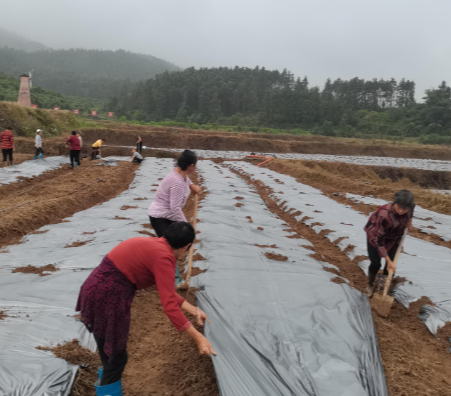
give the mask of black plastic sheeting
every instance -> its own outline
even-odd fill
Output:
[[[336,276],[323,269],[327,264],[311,258],[310,243],[303,239],[291,238],[286,224],[270,212],[256,191],[237,175],[209,161],[201,161],[198,167],[209,193],[202,202],[198,215],[200,221],[197,226],[201,242],[195,246],[206,261],[196,261],[193,265],[208,270],[192,279],[192,285],[201,289],[197,294],[198,305],[210,316],[211,324],[206,325],[205,332],[218,354],[213,360],[221,396],[273,396],[278,395],[341,396],[388,395],[370,305],[367,298],[346,283],[336,284],[330,280]],[[279,254],[287,257],[286,261],[276,261],[265,257],[265,253]],[[261,248],[255,244],[278,246]],[[245,205],[241,207],[234,206],[238,202]]]
[[[60,167],[64,164],[69,163],[69,158],[62,156],[58,156],[56,157],[46,157],[41,159],[25,161],[19,165],[15,165],[7,167],[0,168],[0,185],[4,184],[8,184],[17,181],[19,177],[24,177],[28,178],[38,176],[46,171],[55,169]]]
[[[105,255],[120,242],[134,236],[143,236],[138,232],[147,230],[142,225],[148,223],[147,210],[154,197],[151,185],[156,183],[173,168],[173,160],[158,160],[149,158],[143,161],[130,188],[113,199],[67,218],[68,222],[45,226],[40,229],[46,233],[26,235],[22,240],[22,244],[7,246],[0,255],[0,310],[9,316],[0,321],[0,396],[65,396],[69,395],[78,367],[56,358],[50,351],[37,350],[36,346],[51,347],[76,339],[85,347],[95,350],[95,341],[80,322],[73,318],[75,305],[80,286]],[[49,264],[55,265],[59,270],[43,277],[36,274],[12,273],[13,269],[29,265],[40,267]],[[80,247],[65,248],[76,241],[88,243]],[[127,210],[119,209],[124,205],[137,206]],[[126,158],[114,158],[114,160],[126,160]],[[115,219],[116,215],[126,219]]]
[[[197,153],[200,158],[213,158],[236,159],[241,159],[248,155],[252,154],[266,156],[271,156],[282,159],[296,159],[314,161],[343,162],[351,164],[362,165],[400,167],[414,168],[417,169],[439,171],[451,171],[451,161],[446,161],[425,159],[407,158],[383,157],[361,156],[331,155],[323,154],[280,153],[257,152],[241,151],[230,151],[206,150],[191,148]],[[152,149],[176,152],[181,152],[183,149],[163,148],[154,148]]]
[[[269,187],[273,189],[271,197],[283,202],[283,209],[293,213],[299,210],[302,213],[294,217],[298,220],[310,226],[318,233],[324,230],[334,230],[325,236],[332,242],[339,240],[338,246],[343,250],[347,249],[347,254],[350,259],[360,256],[367,256],[366,239],[363,229],[367,221],[368,216],[355,210],[350,206],[343,205],[325,196],[320,190],[297,182],[295,178],[244,162],[229,162],[230,167],[239,170],[254,180],[259,180]],[[432,334],[436,334],[437,330],[451,320],[451,249],[427,241],[407,236],[397,267],[397,275],[406,278],[406,282],[396,287],[393,294],[398,301],[408,308],[410,303],[419,300],[422,296],[426,296],[437,306],[423,305],[420,317]],[[421,219],[413,219],[413,226],[421,226],[427,223],[422,216],[427,216],[436,221],[436,229],[429,229],[434,233],[441,234],[446,239],[445,229],[449,221],[449,216],[437,214],[420,208],[417,214]],[[367,275],[369,260],[363,260],[358,264]],[[365,198],[364,202],[383,203],[374,199]]]

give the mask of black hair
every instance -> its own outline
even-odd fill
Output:
[[[168,228],[163,236],[165,237],[169,244],[173,249],[179,249],[193,243],[195,238],[195,232],[193,227],[190,223],[186,222],[173,222]]]
[[[72,131],[71,134],[75,136],[77,133],[76,131]]]
[[[414,197],[413,193],[407,190],[403,189],[395,193],[394,202],[395,203],[404,209],[413,209],[415,205],[414,201]]]
[[[5,130],[7,130],[11,131],[12,129],[13,128],[9,126],[5,128],[7,129]]]
[[[182,171],[186,171],[189,166],[197,163],[198,159],[197,155],[193,151],[189,150],[184,150],[177,160],[177,166],[181,168]]]
[[[99,139],[105,142],[107,140],[103,138]]]

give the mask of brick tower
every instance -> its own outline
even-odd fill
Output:
[[[26,74],[24,74],[20,76],[20,88],[19,92],[18,103],[26,106],[31,107],[30,87],[29,84],[29,76]]]

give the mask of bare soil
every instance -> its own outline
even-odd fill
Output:
[[[12,270],[12,273],[30,273],[39,274],[40,276],[44,276],[51,275],[43,272],[52,272],[59,271],[59,268],[55,267],[52,263],[42,267],[37,267],[30,265],[23,267],[19,267]]]
[[[266,252],[264,255],[268,258],[272,260],[279,261],[287,261],[288,259],[288,257],[284,256],[284,255],[272,253],[270,252]]]
[[[136,126],[114,124],[105,124],[105,128],[87,128],[80,130],[83,137],[83,143],[82,154],[87,155],[90,146],[101,137],[106,138],[106,147],[102,147],[102,153],[109,155],[131,155],[129,147],[115,147],[112,152],[109,146],[135,146],[136,139],[139,133],[145,146],[165,148],[248,151],[252,152],[329,154],[350,155],[361,155],[406,158],[419,158],[445,160],[451,159],[451,149],[445,146],[411,145],[380,141],[370,141],[355,139],[334,138],[319,136],[272,135],[270,134],[191,130],[185,128],[171,127]],[[69,137],[69,133],[51,139],[44,136],[44,146],[50,155],[58,155],[67,154],[68,150],[64,145],[65,140]],[[33,153],[33,138],[20,138],[16,139],[16,150],[23,153]],[[162,155],[172,155],[175,159],[178,154],[166,153]]]

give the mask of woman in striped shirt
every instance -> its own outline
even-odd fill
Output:
[[[184,150],[177,161],[177,167],[170,173],[166,176],[159,186],[156,193],[155,198],[149,208],[149,216],[150,222],[158,237],[163,237],[167,229],[173,222],[180,221],[187,221],[182,209],[183,209],[191,192],[195,194],[200,194],[200,187],[192,183],[188,175],[195,173],[198,158],[194,152],[189,150]],[[180,283],[180,274],[178,268],[176,268],[176,284]]]

